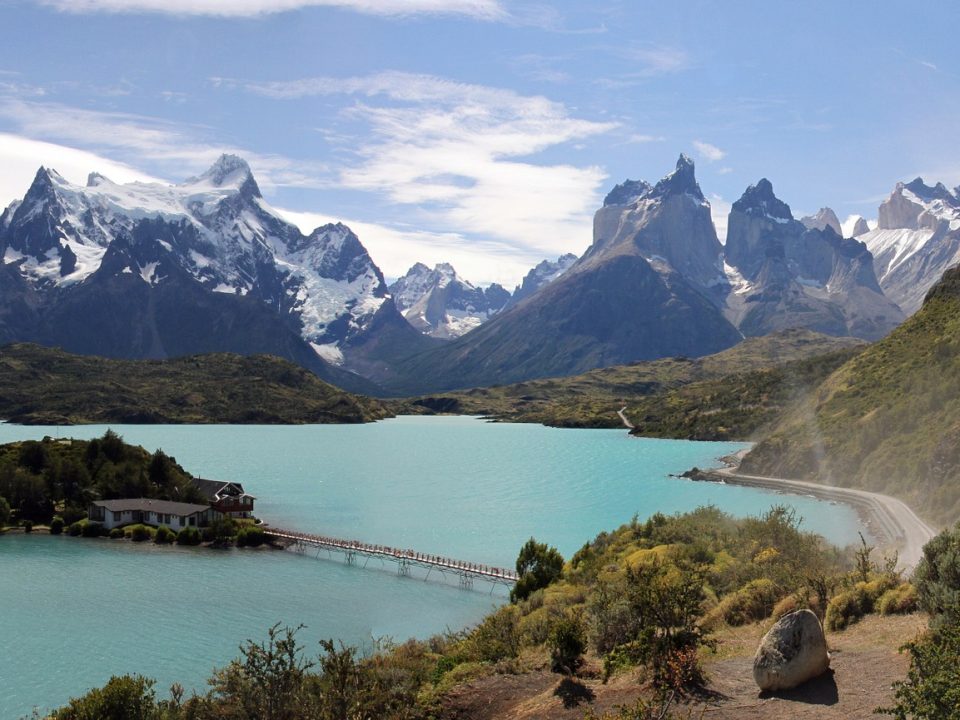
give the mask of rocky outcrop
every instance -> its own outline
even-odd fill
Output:
[[[852,229],[851,236],[855,238],[870,232],[870,228],[866,220],[862,217],[858,217],[855,222]]]
[[[884,292],[909,315],[918,310],[926,293],[945,271],[960,262],[960,194],[955,194],[939,183],[933,186],[926,185],[920,177],[909,183],[898,183],[892,193],[880,206],[877,228],[857,237],[865,242],[874,256],[875,270]]]
[[[754,657],[753,670],[754,678],[761,691],[775,691],[793,688],[826,672],[829,667],[830,659],[822,626],[814,613],[806,608],[783,616],[765,635]]]
[[[508,307],[514,305],[531,296],[570,269],[578,259],[576,255],[569,253],[561,256],[555,261],[543,260],[526,274],[520,285],[516,286],[512,296],[507,304]],[[646,183],[642,183],[645,187],[649,187]]]
[[[828,226],[838,235],[842,237],[843,233],[839,219],[831,208],[826,207],[820,209],[815,215],[802,217],[800,221],[807,229],[825,230]]]
[[[729,217],[725,259],[730,291],[723,300],[726,315],[746,336],[756,336],[794,327],[801,327],[836,336],[854,336],[869,340],[879,339],[901,322],[904,316],[897,305],[884,296],[873,271],[873,258],[863,243],[842,237],[834,228],[835,215],[824,211],[818,214],[819,221],[805,224],[794,219],[789,206],[777,197],[769,180],[763,179],[745,191],[742,197],[733,204]]]

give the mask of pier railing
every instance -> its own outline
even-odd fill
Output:
[[[355,565],[359,556],[365,558],[365,564],[372,558],[396,563],[398,574],[408,576],[412,566],[427,568],[426,581],[431,573],[435,570],[445,575],[449,573],[458,576],[461,587],[472,588],[474,580],[485,580],[495,585],[500,584],[512,587],[519,579],[517,573],[511,570],[487,565],[469,562],[413,550],[311,534],[266,526],[263,531],[269,536],[299,552],[305,552],[309,548],[315,548],[319,551],[337,552],[342,553],[347,564]]]

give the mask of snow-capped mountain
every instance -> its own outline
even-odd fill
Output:
[[[539,290],[558,278],[570,268],[578,259],[576,255],[569,253],[561,256],[555,261],[543,260],[530,270],[523,279],[520,285],[516,286],[506,307],[510,307],[531,296]]]
[[[911,314],[920,308],[927,291],[940,278],[944,271],[960,262],[960,188],[950,191],[941,182],[931,188],[920,177],[909,183],[898,183],[889,197],[880,206],[877,228],[858,236],[873,253],[875,269],[881,286],[889,297],[900,305],[906,314]]]
[[[0,217],[0,254],[6,267],[22,279],[44,317],[52,318],[74,298],[90,294],[90,287],[103,286],[108,277],[133,278],[148,288],[162,290],[166,284],[195,283],[191,291],[251,301],[269,311],[277,325],[295,333],[321,359],[341,365],[347,346],[363,343],[363,336],[375,319],[403,322],[389,298],[384,278],[356,236],[344,224],[325,225],[305,236],[265,201],[246,162],[236,156],[224,155],[204,174],[175,186],[147,183],[117,184],[98,174],[91,174],[85,187],[71,184],[53,170],[41,168],[24,198],[10,205]],[[171,340],[127,349],[124,338],[103,337],[104,354],[166,357]],[[49,342],[58,342],[54,328],[47,328]],[[124,313],[122,303],[114,312]]]
[[[510,293],[497,283],[485,289],[476,286],[459,276],[451,264],[444,263],[438,264],[432,269],[421,263],[416,263],[406,274],[391,285],[389,289],[398,308],[411,325],[425,334],[438,338],[449,339],[456,338],[477,327],[502,310],[510,299]]]
[[[428,392],[576,373],[603,366],[675,355],[700,356],[735,345],[742,337],[705,293],[704,284],[723,276],[718,264],[721,249],[710,216],[710,209],[697,184],[692,161],[682,156],[674,170],[654,186],[638,181],[618,186],[595,216],[593,244],[582,257],[558,277],[527,298],[460,338],[400,364],[403,385],[393,387],[399,392]]]
[[[843,237],[849,237],[856,238],[871,231],[870,223],[863,217],[857,214],[848,216],[846,220],[841,225]]]
[[[863,243],[842,237],[838,220],[833,212],[826,208],[805,222],[795,220],[788,205],[775,196],[771,182],[763,179],[748,188],[730,211],[724,261],[730,289],[724,300],[726,316],[747,336],[760,335],[792,327],[802,327],[832,335],[850,335],[872,340],[880,338],[903,320],[903,313],[882,291],[875,276],[872,255]]]

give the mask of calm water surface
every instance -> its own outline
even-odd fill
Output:
[[[759,514],[775,503],[790,502],[805,519],[805,526],[843,545],[856,540],[856,515],[845,506],[751,489],[680,481],[667,476],[694,466],[711,466],[717,457],[744,447],[738,444],[636,439],[616,430],[561,430],[532,425],[492,424],[469,418],[406,417],[365,426],[113,426],[127,441],[169,453],[195,475],[241,481],[257,498],[257,515],[278,526],[409,548],[510,567],[521,544],[531,535],[556,545],[566,557],[602,530],[612,529],[638,515],[687,510],[709,502],[737,515]],[[272,551],[212,551],[40,536],[0,537],[0,634],[9,650],[0,654],[0,718],[18,717],[36,706],[56,705],[117,673],[138,672],[156,678],[162,691],[176,680],[191,688],[237,654],[237,645],[246,638],[260,639],[272,623],[306,624],[302,638],[313,652],[317,638],[336,637],[363,645],[378,637],[421,637],[476,622],[504,595],[397,576],[392,568],[373,563],[366,570],[337,562]],[[106,426],[47,428],[0,425],[0,442],[53,435],[87,438],[103,435]]]

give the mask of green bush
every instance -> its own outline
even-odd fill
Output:
[[[52,517],[49,527],[50,534],[54,535],[58,535],[62,533],[64,528],[64,522],[63,518],[59,516]]]
[[[69,525],[67,530],[69,535],[74,537],[79,536],[82,534],[85,523],[86,525],[86,520],[79,520],[74,522]]]
[[[172,531],[168,526],[160,525],[154,534],[154,542],[157,544],[169,544],[174,542],[176,538],[176,533]]]
[[[546,587],[561,576],[563,569],[564,559],[556,549],[543,543],[537,543],[532,536],[521,549],[516,562],[516,571],[519,579],[510,594],[511,601],[515,602],[525,599],[536,590]]]
[[[177,535],[176,542],[180,545],[185,545],[192,546],[199,545],[201,541],[200,533],[196,527],[184,527]]]
[[[749,582],[740,589],[722,599],[719,605],[712,613],[719,616],[729,625],[734,627],[765,619],[770,616],[784,592],[772,580],[761,578]]]
[[[583,662],[582,656],[586,648],[586,644],[582,624],[578,618],[568,616],[560,620],[554,627],[548,640],[551,656],[551,668],[555,673],[574,674]]]
[[[23,520],[21,524],[23,528],[25,533],[31,533],[33,529],[33,522],[30,520]]]
[[[879,599],[876,604],[876,611],[883,615],[912,613],[916,611],[918,606],[918,594],[916,588],[911,583],[905,582],[894,588],[886,591]]]
[[[160,716],[153,689],[154,681],[138,675],[134,676],[125,675],[120,677],[113,676],[103,688],[97,688],[78,698],[71,699],[68,705],[54,712],[50,717],[54,720],[138,720],[159,720]]]
[[[924,555],[916,569],[914,579],[920,607],[931,615],[931,625],[935,627],[942,625],[960,625],[960,523],[953,528],[943,531],[924,546],[923,551]]]
[[[116,527],[111,529],[108,536],[112,539],[121,539],[125,537],[124,529]]]
[[[140,524],[129,526],[125,529],[125,536],[126,534],[135,542],[143,542],[151,539],[153,535],[153,531],[147,526]]]
[[[4,497],[0,496],[0,528],[3,528],[9,521],[11,513],[11,508],[8,501]]]
[[[894,683],[896,703],[894,707],[876,711],[893,716],[899,720],[960,720],[960,628],[946,623],[940,629],[929,633],[920,639],[904,646],[911,654],[911,667],[905,680]]]
[[[236,540],[237,547],[257,547],[263,544],[266,540],[266,534],[262,528],[255,526],[243,526],[237,531]]]
[[[92,522],[85,522],[82,527],[82,536],[88,538],[99,537],[104,534],[104,529],[102,523]]]

